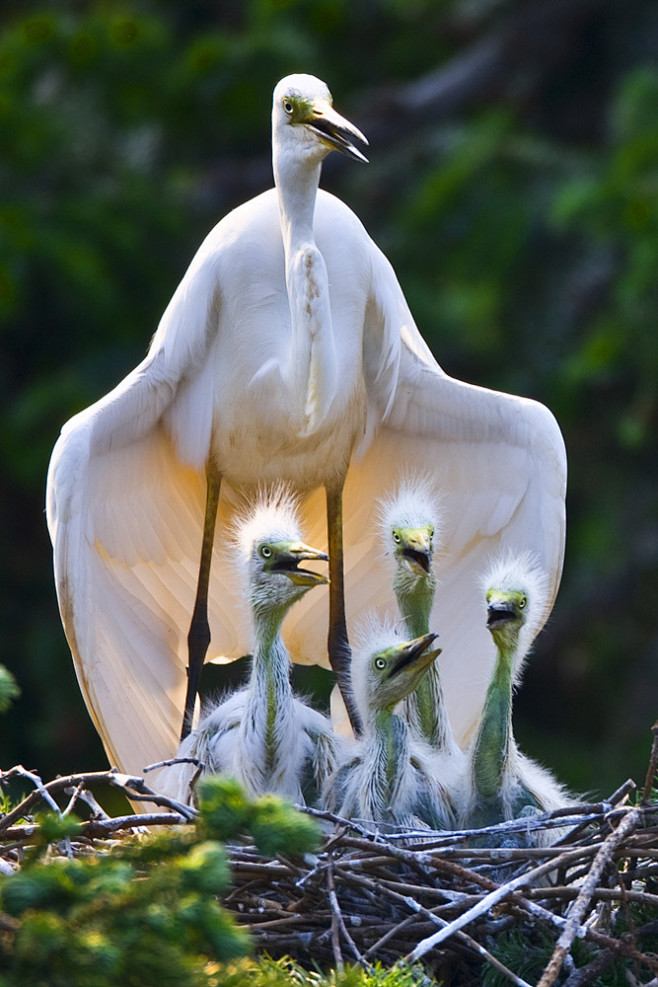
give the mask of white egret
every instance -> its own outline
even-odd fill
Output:
[[[312,588],[328,582],[323,575],[299,567],[304,560],[327,560],[326,554],[301,542],[295,502],[280,491],[260,499],[236,527],[236,553],[252,619],[254,642],[249,683],[206,711],[196,729],[182,741],[177,755],[181,758],[195,758],[204,764],[202,775],[227,773],[238,779],[252,797],[271,791],[296,803],[314,802],[336,763],[340,744],[327,718],[294,696],[290,680],[291,661],[281,635],[281,624],[287,611]],[[183,802],[192,802],[191,782],[197,772],[190,763],[180,763],[163,770],[155,782],[157,789]]]
[[[432,829],[445,829],[454,825],[454,807],[448,790],[440,780],[439,758],[422,742],[415,738],[407,723],[394,712],[395,706],[415,689],[441,651],[431,647],[437,635],[429,633],[407,641],[396,639],[394,625],[372,622],[363,634],[363,643],[353,654],[353,687],[364,724],[364,733],[329,780],[323,794],[323,802],[328,809],[345,818],[414,828],[428,826]]]
[[[471,828],[493,825],[528,813],[551,810],[568,805],[571,800],[565,789],[550,772],[522,753],[516,744],[512,726],[512,699],[514,687],[519,683],[523,664],[537,629],[545,620],[548,601],[548,589],[545,574],[529,554],[516,557],[506,556],[498,560],[486,574],[482,584],[486,587],[487,625],[496,646],[497,657],[478,730],[468,754],[470,763],[466,801],[461,822],[464,827]]]
[[[438,581],[434,569],[434,552],[441,535],[442,514],[436,489],[437,481],[429,474],[416,474],[402,478],[398,487],[378,504],[378,521],[385,555],[392,558],[394,565],[393,587],[398,606],[409,634],[415,637],[430,632],[430,618]],[[434,749],[451,755],[462,765],[464,760],[463,752],[457,743],[448,716],[438,660],[430,666],[416,688],[404,701],[400,710],[416,733]]]
[[[466,732],[481,707],[494,652],[468,594],[473,571],[498,546],[534,550],[549,572],[551,596],[556,592],[563,559],[565,460],[562,438],[552,415],[538,403],[458,382],[442,372],[417,330],[391,266],[346,204],[317,188],[322,160],[332,147],[356,157],[359,132],[333,110],[327,86],[310,76],[291,76],[275,87],[272,114],[275,187],[229,213],[205,239],[167,308],[144,361],[110,393],[67,423],[52,455],[48,478],[47,510],[61,614],[84,697],[111,761],[127,772],[172,756],[177,748],[186,693],[187,633],[194,608],[200,615],[192,627],[194,678],[209,633],[208,661],[232,660],[248,652],[249,631],[221,538],[240,494],[261,484],[283,479],[304,495],[303,524],[310,541],[330,548],[330,593],[313,594],[299,603],[284,628],[292,659],[327,665],[328,650],[348,700],[344,608],[349,618],[367,605],[383,606],[391,589],[386,573],[371,564],[374,545],[368,522],[370,504],[387,489],[392,464],[404,471],[432,462],[439,468],[446,523],[443,584],[432,613],[445,650],[444,683],[456,730]],[[219,538],[213,546],[216,510]]]

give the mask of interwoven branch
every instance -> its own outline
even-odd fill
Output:
[[[290,955],[300,961],[338,967],[355,962],[366,968],[377,960],[389,964],[422,961],[430,967],[488,963],[515,985],[534,987],[496,951],[497,936],[519,927],[525,936],[539,930],[556,945],[536,987],[553,985],[577,936],[588,943],[592,954],[586,964],[569,972],[568,987],[587,987],[618,957],[625,957],[650,977],[658,975],[658,960],[642,947],[643,937],[658,933],[658,922],[640,924],[628,935],[628,919],[634,907],[658,905],[658,805],[646,797],[635,807],[628,804],[631,781],[604,802],[580,805],[478,831],[381,833],[371,825],[352,822],[323,811],[303,809],[319,820],[327,832],[321,849],[314,857],[266,859],[251,844],[229,846],[233,882],[223,902],[250,929],[257,947],[276,956]],[[143,781],[114,771],[73,774],[44,784],[37,775],[19,766],[0,774],[0,781],[18,781],[32,788],[19,804],[0,819],[1,856],[4,872],[19,866],[22,852],[40,839],[34,813],[41,808],[88,817],[66,851],[87,854],[129,831],[194,823],[197,811],[155,794]],[[109,785],[120,789],[132,803],[147,802],[150,812],[112,817],[99,804],[99,791]],[[560,840],[550,846],[514,845],[514,834],[524,835],[518,842],[534,844],[537,833],[559,829]],[[625,915],[625,926],[615,930],[614,915]],[[492,846],[482,846],[484,834]]]

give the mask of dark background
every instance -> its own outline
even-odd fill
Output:
[[[563,430],[569,455],[568,542],[563,582],[553,616],[539,640],[516,701],[515,726],[520,744],[577,789],[608,794],[629,776],[642,783],[658,704],[658,524],[656,409],[658,386],[658,7],[653,0],[618,3],[599,0],[325,0],[28,4],[0,15],[0,484],[1,660],[14,672],[23,693],[0,722],[0,765],[22,762],[45,776],[106,765],[82,702],[57,612],[43,505],[48,457],[63,421],[110,389],[143,355],[165,305],[203,236],[228,209],[271,184],[269,142],[271,88],[292,71],[308,71],[328,81],[338,107],[369,136],[371,165],[358,168],[333,154],[326,163],[322,182],[352,206],[393,263],[421,330],[446,372],[472,382],[537,398],[551,407]]]

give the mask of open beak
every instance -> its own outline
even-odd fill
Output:
[[[348,120],[337,113],[329,103],[323,103],[314,107],[313,118],[307,121],[307,126],[316,132],[325,144],[355,160],[368,163],[367,157],[354,145],[353,140],[368,146],[367,138],[352,124]]]
[[[294,585],[308,587],[324,584],[330,582],[325,575],[298,567],[302,561],[313,560],[328,561],[328,555],[303,543],[290,543],[286,552],[277,561],[273,567],[273,571],[281,572],[287,576]]]
[[[441,653],[441,648],[426,651],[438,635],[430,633],[404,643],[398,646],[399,656],[392,668],[389,677],[396,676],[404,670],[412,670],[417,673],[424,671]]]
[[[488,604],[487,613],[487,628],[491,629],[502,625],[515,619],[516,613],[511,603],[502,600],[500,601],[492,602]]]
[[[401,554],[412,570],[421,575],[428,575],[430,571],[431,559],[431,538],[424,531],[414,530],[410,530],[406,535],[402,534],[404,543]]]

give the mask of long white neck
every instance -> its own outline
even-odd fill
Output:
[[[315,205],[321,169],[321,160],[317,158],[294,158],[277,152],[275,143],[273,161],[275,181],[278,195],[281,229],[285,254],[285,269],[291,321],[291,345],[287,360],[282,372],[293,392],[304,396],[298,427],[300,436],[312,435],[324,424],[338,389],[338,377],[327,271],[325,261],[315,242],[313,226]]]

